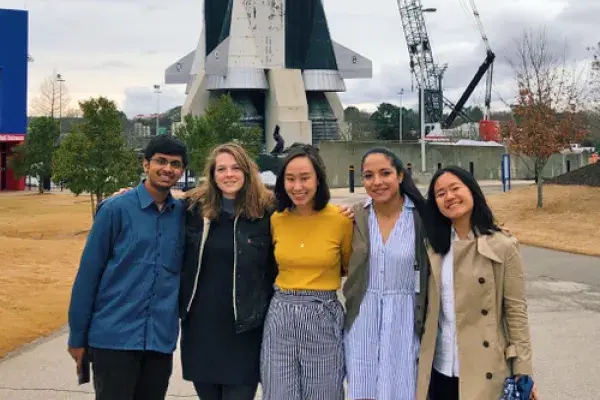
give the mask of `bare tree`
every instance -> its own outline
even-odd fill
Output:
[[[512,106],[513,118],[507,125],[504,132],[510,149],[518,155],[524,155],[532,160],[538,187],[537,207],[541,208],[543,204],[543,183],[542,172],[550,157],[582,139],[587,133],[587,128],[579,112],[585,106],[586,90],[584,70],[569,62],[567,47],[556,51],[549,42],[547,32],[543,29],[537,32],[527,30],[516,42],[514,57],[509,60],[514,72],[517,92],[515,101]]]
[[[46,116],[56,118],[66,116],[71,100],[68,90],[64,82],[60,78],[60,74],[54,73],[48,76],[41,85],[39,95],[32,100],[31,107],[34,114],[41,116]]]
[[[82,118],[83,116],[83,114],[80,108],[73,108],[75,107],[67,109],[63,113],[63,117],[72,118]]]

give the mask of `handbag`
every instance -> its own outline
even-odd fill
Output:
[[[516,353],[513,348],[513,351],[509,352],[510,356],[509,355],[510,376],[505,379],[502,396],[499,400],[529,400],[533,389],[533,379],[528,375],[521,375],[517,381],[514,373],[513,364]]]
[[[518,381],[513,377],[506,378],[504,383],[503,394],[500,400],[529,400],[530,398],[533,387],[533,382],[532,378],[527,375],[521,375]]]

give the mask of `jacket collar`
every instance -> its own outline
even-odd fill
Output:
[[[355,224],[359,232],[366,244],[368,249],[370,245],[369,240],[369,211],[372,204],[372,200],[369,196],[368,198],[362,201],[354,208],[355,212],[354,224]],[[415,208],[414,203],[406,196],[404,196],[404,207],[412,209]]]
[[[496,239],[496,233],[490,235],[482,235],[478,236],[477,241],[477,249],[480,254],[493,261],[500,263],[502,262],[502,258],[498,255],[493,245]]]
[[[415,208],[415,206],[413,202],[408,196],[404,196],[404,208],[411,208],[411,209]],[[371,197],[369,197],[363,202],[365,203],[361,206],[364,208],[369,208],[372,204],[373,202]]]
[[[359,203],[355,208],[355,214],[354,223],[357,228],[358,232],[366,243],[368,249],[369,243],[369,223],[368,219],[369,215],[369,208],[367,203],[371,199],[367,199]]]
[[[479,254],[495,262],[502,263],[502,258],[500,257],[495,249],[496,237],[496,233],[491,235],[480,235],[476,237],[474,233],[472,232],[468,235],[467,240],[476,241],[476,249]],[[441,268],[444,260],[444,256],[435,252],[431,246],[427,246],[428,257],[429,257],[431,269],[436,284],[439,291],[439,285],[441,281]]]
[[[481,255],[491,260],[499,263],[503,262],[502,258],[498,254],[494,246],[496,239],[495,234],[489,235],[480,235],[475,237],[474,233],[470,233],[467,240],[475,240],[477,245],[476,246],[477,252]],[[427,249],[432,269],[438,279],[437,272],[440,271],[444,256],[435,252],[429,245]]]

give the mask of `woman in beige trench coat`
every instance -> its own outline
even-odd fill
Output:
[[[421,343],[418,371],[417,400],[499,400],[502,395],[504,380],[510,376],[532,375],[532,358],[523,273],[517,240],[496,225],[492,213],[478,184],[468,172],[458,167],[448,167],[437,172],[431,182],[427,200],[433,222],[437,228],[430,237],[430,257],[431,269],[428,292],[428,305],[424,332]],[[538,399],[536,387],[531,398]]]

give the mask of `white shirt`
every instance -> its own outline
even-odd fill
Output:
[[[456,321],[454,293],[454,242],[459,239],[452,228],[451,246],[449,251],[444,257],[442,265],[440,292],[440,313],[438,321],[438,332],[433,365],[436,370],[442,374],[449,377],[459,377],[459,371],[458,350],[456,336]]]

